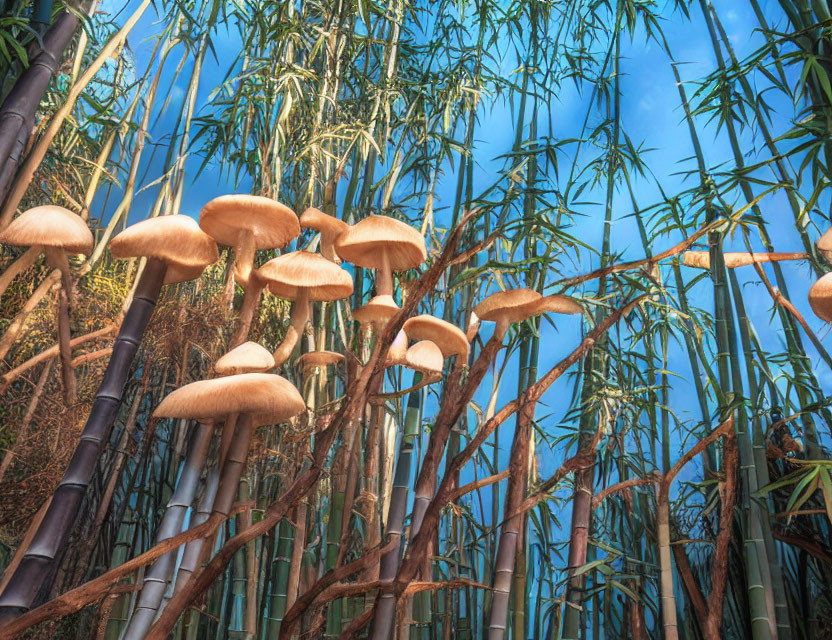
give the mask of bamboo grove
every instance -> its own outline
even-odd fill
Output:
[[[828,3],[595,0],[245,2],[158,0],[56,2],[5,0],[0,18],[0,345],[0,561],[0,638],[278,638],[551,639],[650,638],[790,640],[832,637],[832,481],[828,286],[832,93]],[[301,255],[335,278],[339,294],[286,293],[275,273]],[[412,248],[394,257],[378,244],[367,259],[349,251],[349,238],[373,223],[404,229]],[[259,247],[253,232],[263,208],[284,220],[281,237]],[[27,248],[7,240],[26,219],[40,239]],[[639,110],[660,97],[671,117],[646,123]],[[524,311],[494,315],[500,299],[519,293]],[[74,243],[42,246],[67,223]],[[170,408],[189,391],[205,389],[188,410]],[[641,96],[650,78],[671,79]]]

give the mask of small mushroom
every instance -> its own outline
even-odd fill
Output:
[[[809,304],[817,317],[827,322],[832,322],[832,272],[824,275],[815,282],[810,288],[808,295]]]
[[[332,301],[342,299],[351,295],[353,290],[353,282],[349,272],[319,255],[305,250],[282,255],[269,261],[257,270],[257,277],[266,282],[270,292],[277,297],[294,302],[291,313],[289,327],[283,341],[274,354],[276,366],[282,365],[289,357],[303,332],[310,315],[310,303],[316,301]]]
[[[336,262],[340,262],[334,248],[334,244],[339,235],[348,229],[350,225],[335,217],[327,214],[314,207],[308,207],[300,217],[300,227],[313,229],[320,232],[321,236],[320,249],[321,254],[330,261]]]
[[[408,350],[409,338],[405,331],[402,329],[397,334],[388,349],[385,365],[387,367],[405,364],[405,357]]]
[[[428,377],[435,377],[441,375],[444,361],[443,353],[439,346],[428,340],[423,340],[416,343],[406,350],[403,365]]]
[[[236,347],[215,361],[214,368],[217,374],[222,376],[249,373],[265,372],[275,367],[275,362],[272,353],[257,343],[249,341]]]
[[[401,310],[391,295],[377,295],[362,307],[353,310],[353,319],[361,325],[371,325],[378,328],[382,327],[395,315]]]
[[[72,286],[72,276],[67,253],[81,253],[87,255],[92,250],[93,236],[86,224],[79,216],[62,207],[54,205],[46,205],[29,209],[13,220],[0,235],[0,242],[17,246],[37,247],[45,254],[48,264],[60,271],[62,286],[58,294],[58,304],[57,317],[59,350],[62,369],[62,379],[65,403],[70,404],[74,403],[76,389],[74,373],[71,364],[71,339],[69,309],[73,301]]]
[[[376,295],[393,295],[392,270],[404,270],[416,267],[427,259],[426,245],[423,237],[416,229],[396,219],[384,216],[370,215],[350,227],[339,235],[335,243],[335,250],[342,259],[358,266],[376,269]]]
[[[311,368],[324,367],[337,364],[345,360],[345,356],[340,353],[329,351],[312,351],[304,354],[295,361],[296,366],[299,366],[304,372]]]
[[[470,346],[465,334],[460,328],[444,320],[428,315],[420,315],[408,319],[402,327],[410,339],[417,340],[428,340],[439,346],[445,359],[457,354],[467,360]]]
[[[492,321],[497,323],[493,336],[501,341],[507,331],[510,324],[523,321],[530,317],[543,313],[552,312],[568,314],[582,313],[582,307],[573,299],[567,296],[555,295],[544,297],[538,292],[524,288],[498,292],[489,296],[474,307],[474,312],[483,321]]]
[[[248,286],[256,250],[282,248],[301,233],[297,216],[291,209],[272,199],[260,196],[241,194],[231,194],[218,197],[205,204],[200,213],[199,220],[200,227],[220,244],[231,246],[236,253],[235,276],[245,290]]]
[[[144,257],[164,262],[166,266],[164,284],[173,284],[198,278],[206,267],[219,259],[217,246],[213,239],[201,230],[194,219],[184,215],[168,215],[146,219],[130,226],[112,239],[108,247],[114,258],[127,258]]]

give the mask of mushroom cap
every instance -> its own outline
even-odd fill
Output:
[[[426,314],[409,318],[404,324],[403,328],[409,337],[415,340],[429,340],[437,345],[441,350],[445,358],[455,355],[467,357],[469,350],[469,344],[465,334],[460,328],[444,320]]]
[[[166,284],[194,279],[200,275],[206,266],[217,261],[219,257],[215,241],[200,229],[196,221],[188,216],[182,215],[168,215],[146,219],[132,225],[113,238],[109,246],[111,254],[116,258],[146,257],[160,259],[168,264],[168,270],[165,277]]]
[[[571,314],[583,314],[583,308],[575,299],[569,296],[558,294],[555,294],[543,297],[537,305],[536,314],[548,313]]]
[[[817,317],[827,322],[832,322],[832,272],[824,275],[813,284],[808,293],[808,298],[810,306]]]
[[[391,295],[379,295],[374,297],[367,303],[363,307],[353,310],[353,319],[361,324],[381,324],[385,323],[393,316],[401,310]]]
[[[425,240],[417,230],[403,222],[387,216],[369,215],[340,234],[335,242],[336,253],[344,260],[353,264],[367,268],[379,268],[383,265],[382,252],[386,253],[391,270],[405,270],[418,266],[427,259]]]
[[[304,411],[306,407],[301,394],[288,380],[276,374],[256,373],[247,373],[190,383],[170,393],[157,407],[152,416],[191,419],[215,419],[236,413],[253,414],[255,424],[269,424],[284,421]]]
[[[69,210],[56,205],[45,205],[29,209],[13,220],[0,235],[0,242],[16,246],[40,246],[61,248],[70,253],[90,254],[94,243],[93,235],[82,218]]]
[[[405,354],[404,361],[404,365],[409,368],[425,374],[441,374],[443,366],[444,360],[441,349],[435,344],[428,340],[423,340],[416,343],[409,348]]]
[[[274,368],[275,362],[272,353],[257,343],[249,341],[236,347],[219,358],[214,365],[215,372],[220,375],[229,375],[245,373],[264,372]]]
[[[535,314],[535,309],[543,298],[539,292],[525,288],[521,288],[493,293],[477,304],[473,310],[481,320],[495,322],[502,319],[511,323],[520,322]]]
[[[230,194],[217,197],[210,201],[202,208],[199,218],[199,226],[219,243],[234,247],[239,246],[246,231],[253,232],[255,246],[257,250],[278,248],[282,247],[300,234],[300,228],[297,216],[290,208],[270,198],[245,194]]]
[[[313,367],[324,367],[330,365],[334,365],[346,359],[343,354],[331,351],[312,351],[304,354],[297,359],[295,363],[304,370]]]
[[[347,230],[350,226],[343,221],[333,216],[329,215],[318,209],[313,207],[309,207],[304,211],[299,220],[301,228],[309,228],[324,233],[328,233],[337,235]]]
[[[400,329],[388,349],[385,363],[385,367],[400,365],[405,364],[405,356],[408,350],[409,338],[404,329]]]
[[[301,289],[307,289],[310,301],[331,301],[345,298],[353,293],[353,281],[349,272],[318,254],[306,251],[297,251],[282,255],[267,262],[256,271],[257,276],[267,282],[270,292],[281,299],[294,300],[298,298]]]
[[[828,260],[832,259],[832,228],[830,228],[818,239],[816,244],[817,248]]]

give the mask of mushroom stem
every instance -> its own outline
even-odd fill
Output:
[[[337,238],[337,234],[325,231],[321,232],[320,247],[321,255],[332,262],[340,263],[340,259],[337,255],[334,248],[334,243]]]
[[[237,328],[229,344],[229,350],[234,348],[240,345],[247,340],[255,312],[258,307],[265,282],[254,274],[249,281],[249,285],[245,288],[243,301],[238,320]]]
[[[502,342],[506,334],[511,323],[505,318],[501,318],[496,321],[493,337]]]
[[[393,295],[393,288],[392,271],[389,262],[389,257],[386,251],[382,249],[381,254],[382,265],[376,271],[376,280],[375,284],[376,290],[376,295]]]
[[[308,292],[306,289],[300,288],[298,296],[293,305],[290,317],[290,325],[285,336],[283,341],[274,353],[275,362],[278,367],[285,363],[291,355],[304,330],[306,324],[309,318],[310,306]]]
[[[72,278],[68,260],[65,252],[61,249],[49,247],[44,247],[44,251],[48,264],[61,272],[61,287],[58,292],[57,321],[57,333],[58,339],[64,402],[68,406],[74,403],[76,395],[76,381],[72,365],[71,333],[70,324],[70,305],[72,298]]]
[[[256,249],[255,238],[253,232],[249,230],[243,230],[239,245],[235,247],[236,254],[235,269],[235,277],[246,290],[248,288],[250,275],[252,270]]]

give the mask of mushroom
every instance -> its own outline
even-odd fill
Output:
[[[323,256],[329,260],[335,262],[340,262],[340,260],[335,252],[334,244],[339,235],[348,229],[350,225],[335,217],[327,214],[314,207],[308,207],[300,217],[300,226],[304,228],[309,228],[320,232],[321,236],[320,247],[320,251]]]
[[[335,243],[335,250],[342,259],[358,266],[376,269],[376,295],[393,295],[392,270],[404,270],[416,267],[428,258],[424,238],[416,229],[396,219],[384,216],[370,215],[350,227],[339,235]]]
[[[222,376],[246,373],[265,372],[275,367],[274,357],[269,351],[257,343],[248,341],[231,350],[216,361],[214,367],[216,373]]]
[[[206,267],[219,259],[217,247],[213,239],[201,230],[194,219],[184,215],[166,215],[143,220],[130,226],[112,239],[108,247],[114,258],[129,258],[142,257],[163,262],[165,267],[163,284],[173,284],[198,278]]]
[[[809,304],[817,317],[827,322],[832,322],[832,272],[824,275],[811,286],[808,295]]]
[[[202,208],[199,218],[200,227],[218,242],[232,247],[236,253],[235,275],[245,290],[248,286],[256,250],[282,248],[301,233],[297,216],[291,209],[269,198],[244,194],[231,194],[214,198]]]
[[[429,377],[434,378],[441,375],[444,361],[443,353],[439,346],[428,340],[421,340],[407,349],[404,359],[404,366]]]
[[[530,317],[548,312],[553,312],[565,314],[576,314],[582,312],[582,307],[573,299],[567,296],[559,295],[543,296],[538,292],[524,288],[497,292],[487,297],[473,308],[479,320],[496,322],[494,337],[501,341],[510,324],[523,321]]]
[[[276,366],[282,365],[289,357],[303,332],[310,315],[310,301],[332,301],[342,299],[351,295],[353,290],[353,282],[349,272],[319,255],[305,250],[282,255],[267,262],[257,270],[257,277],[266,282],[270,292],[277,297],[294,301],[290,317],[290,325],[282,343],[274,353]]]
[[[405,358],[408,350],[409,338],[406,332],[403,329],[398,332],[388,349],[387,356],[385,363],[386,367],[405,364]]]
[[[324,367],[337,364],[345,360],[345,356],[340,353],[322,350],[324,351],[316,351],[308,352],[299,357],[295,362],[296,366],[300,366],[303,372],[311,368],[315,368]]]
[[[223,465],[216,495],[213,502],[212,512],[228,515],[239,486],[239,482],[245,467],[253,429],[257,425],[282,422],[303,412],[306,407],[299,392],[287,379],[275,374],[248,373],[190,383],[174,391],[165,398],[154,411],[153,416],[205,420],[219,419],[232,415],[240,414],[233,440]]]
[[[444,359],[458,354],[467,360],[469,350],[469,343],[465,334],[460,328],[444,320],[428,315],[420,315],[408,319],[402,327],[410,339],[417,340],[430,340],[441,349]]]
[[[0,235],[0,242],[17,246],[37,247],[45,254],[48,265],[60,271],[62,286],[58,294],[57,329],[65,404],[73,404],[75,397],[75,380],[71,362],[71,340],[69,308],[73,301],[72,288],[72,275],[66,253],[76,253],[89,254],[93,245],[93,237],[86,223],[77,215],[62,207],[54,205],[46,205],[29,209],[13,220]]]
[[[362,307],[353,310],[353,319],[361,325],[372,325],[378,327],[382,327],[395,315],[401,310],[391,295],[377,295]]]
[[[759,263],[807,259],[808,255],[804,253],[789,253],[759,252],[755,253],[745,252],[725,252],[723,256],[726,268],[735,268]],[[681,262],[686,266],[706,269],[710,269],[710,255],[708,251],[685,251]],[[818,248],[823,252],[821,245],[822,238],[818,242]],[[825,241],[832,245],[832,237]]]

